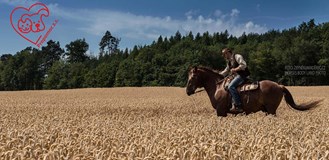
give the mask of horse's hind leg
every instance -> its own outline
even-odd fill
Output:
[[[281,99],[279,100],[274,100],[267,104],[265,104],[264,108],[265,112],[269,114],[276,115],[276,111],[279,105],[280,105]]]
[[[268,114],[268,112],[265,106],[266,105],[262,105],[261,107],[261,111],[262,111],[267,114]]]
[[[273,82],[271,86],[271,84],[267,84],[269,85],[266,90],[265,88],[263,91],[263,103],[265,107],[266,112],[269,114],[276,115],[276,111],[281,102],[281,101],[283,97],[282,89],[276,84],[274,83]]]

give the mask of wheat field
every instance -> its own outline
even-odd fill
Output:
[[[259,112],[248,115],[230,115],[224,118],[217,117],[215,111],[211,106],[207,94],[202,92],[192,96],[186,96],[185,88],[165,87],[144,87],[138,88],[82,89],[67,90],[33,91],[0,92],[0,159],[120,159],[248,159],[329,159],[329,87],[288,87],[293,96],[298,104],[312,100],[324,99],[320,106],[309,111],[303,112],[294,110],[288,107],[284,101],[279,106],[276,117]]]

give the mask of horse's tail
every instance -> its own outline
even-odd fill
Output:
[[[312,108],[317,106],[322,100],[315,101],[311,102],[305,103],[298,105],[295,103],[293,98],[291,94],[287,88],[284,87],[286,86],[280,85],[281,89],[282,88],[284,95],[285,101],[293,108],[297,110],[304,111],[304,110],[308,110]]]

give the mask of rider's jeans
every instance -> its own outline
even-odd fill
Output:
[[[236,105],[240,105],[242,104],[241,101],[240,97],[237,91],[237,87],[244,82],[244,79],[239,75],[237,75],[230,83],[228,86],[228,89],[232,97],[233,103]]]

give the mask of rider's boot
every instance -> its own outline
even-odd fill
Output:
[[[231,109],[229,110],[233,113],[238,114],[238,113],[242,113],[245,111],[242,109],[242,105],[240,104],[241,105],[237,105],[233,104]]]

